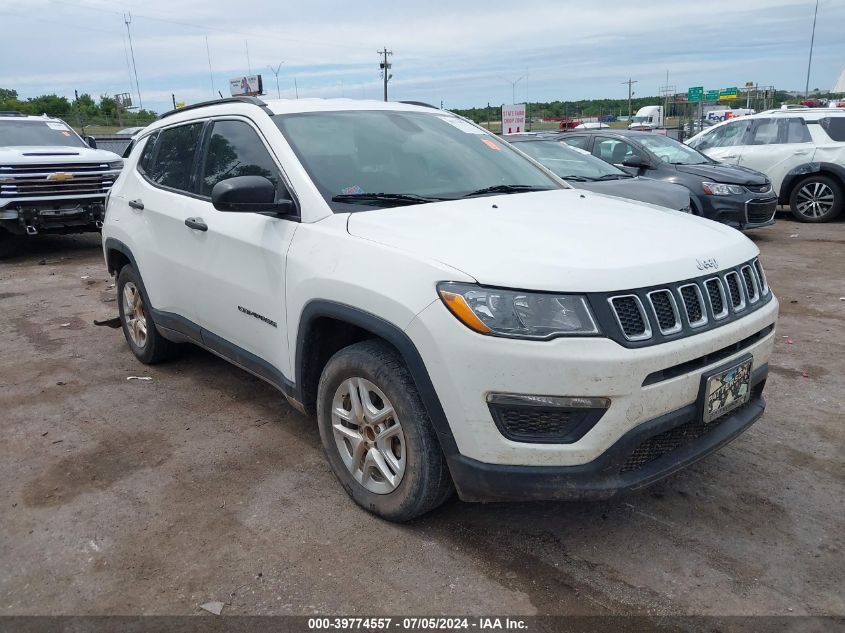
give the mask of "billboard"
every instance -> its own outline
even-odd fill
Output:
[[[233,96],[255,96],[263,93],[263,84],[261,75],[252,75],[233,78],[229,80],[230,86],[230,94]]]
[[[511,134],[525,131],[526,111],[526,104],[514,104],[512,105],[502,105],[502,134]]]

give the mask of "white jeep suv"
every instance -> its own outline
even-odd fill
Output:
[[[391,520],[407,520],[440,505],[455,489],[464,500],[516,500],[606,496],[644,486],[720,448],[760,417],[778,307],[758,260],[758,249],[741,232],[707,220],[569,187],[537,163],[465,119],[424,105],[342,100],[261,101],[234,97],[165,114],[140,134],[110,197],[103,231],[106,266],[117,278],[119,312],[128,345],[141,362],[154,363],[169,357],[180,342],[200,345],[277,387],[296,408],[315,415],[330,466],[351,497],[363,507]]]
[[[838,216],[845,207],[845,110],[832,108],[796,108],[785,110],[772,110],[752,115],[727,120],[701,132],[687,141],[690,146],[720,162],[748,167],[766,174],[779,198],[780,204],[789,205],[792,213],[798,220],[806,222],[827,222]]]

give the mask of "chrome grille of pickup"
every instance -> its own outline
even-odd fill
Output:
[[[737,318],[763,304],[770,293],[759,262],[756,258],[747,263],[707,277],[667,285],[663,288],[647,289],[609,296],[607,300],[614,318],[624,339],[633,343],[659,342],[661,337],[692,335],[694,331],[708,329]]]
[[[97,196],[106,194],[119,174],[119,170],[110,169],[108,163],[84,163],[82,164],[48,164],[0,165],[0,199],[30,199],[53,198],[65,196]]]

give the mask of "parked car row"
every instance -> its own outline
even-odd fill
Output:
[[[809,222],[827,222],[839,216],[845,206],[845,111],[838,108],[794,108],[768,111],[749,116],[727,120],[703,131],[687,141],[689,146],[704,153],[723,164],[747,167],[765,173],[770,180],[781,204],[788,204],[793,215],[799,220]]]

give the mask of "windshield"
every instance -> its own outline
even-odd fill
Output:
[[[651,116],[636,116],[632,117],[632,122],[637,123],[649,122],[653,122],[653,117]]]
[[[694,149],[665,136],[649,133],[645,133],[641,136],[636,136],[637,140],[647,149],[660,159],[671,164],[677,164],[690,165],[710,163],[713,162],[704,155]]]
[[[561,184],[494,136],[459,118],[444,112],[433,113],[388,111],[344,111],[299,113],[273,116],[274,121],[286,138],[311,178],[331,208],[336,211],[352,211],[374,206],[384,207],[411,202],[425,202],[431,199],[454,199],[481,193],[484,189],[495,188],[488,193],[508,193],[524,190],[544,190],[562,188]],[[373,194],[391,194],[375,201]],[[396,195],[407,196],[404,200],[397,199]]]
[[[55,146],[86,147],[85,143],[80,139],[78,135],[65,124],[58,121],[40,120],[1,120],[0,125],[0,147],[7,146]]]
[[[592,181],[601,179],[606,180],[632,177],[628,173],[582,150],[567,145],[564,141],[545,140],[517,141],[516,147],[535,159],[563,179]]]

